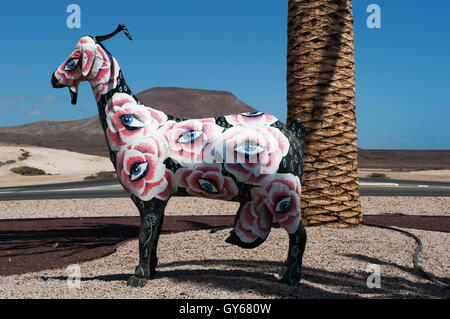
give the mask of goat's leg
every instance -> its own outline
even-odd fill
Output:
[[[307,239],[307,234],[302,222],[300,220],[297,230],[293,234],[289,234],[289,249],[288,256],[287,260],[285,264],[286,268],[286,271],[283,276],[280,280],[280,282],[290,285],[298,285],[301,279],[302,269],[302,261]]]
[[[143,201],[133,196],[131,197],[139,210],[141,218],[141,224],[139,234],[139,264],[136,269],[134,274],[128,280],[127,285],[135,287],[140,286],[140,287],[144,286],[149,278],[154,277],[157,263],[157,258],[156,254],[157,250],[157,244],[163,221],[164,212],[167,201],[163,201],[155,198],[149,201]]]
[[[247,231],[252,235],[249,235],[256,238],[252,239],[245,234],[241,232],[241,236],[245,237],[249,240],[243,241],[240,237],[236,232],[240,230],[236,229],[239,227],[239,223],[246,219],[245,213],[249,214],[248,206],[252,204],[252,198],[240,202],[240,206],[234,220],[234,228],[231,232],[229,237],[225,241],[231,244],[236,245],[242,248],[251,249],[260,246],[266,239],[270,231],[271,223],[272,219],[270,213],[266,212],[270,215],[270,222],[266,220],[268,228],[264,234],[262,232],[258,232],[252,228],[258,226],[253,223]],[[248,224],[244,228],[249,226]],[[261,214],[261,219],[263,219],[262,216]]]

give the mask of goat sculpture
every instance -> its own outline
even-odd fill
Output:
[[[268,237],[273,221],[285,228],[289,235],[288,257],[285,264],[287,270],[279,281],[294,285],[300,282],[303,254],[306,243],[306,232],[301,222],[300,211],[301,181],[303,166],[302,141],[305,130],[300,122],[294,120],[289,129],[272,115],[259,112],[235,114],[213,118],[193,119],[180,119],[144,105],[134,96],[126,83],[116,60],[106,49],[102,42],[123,31],[131,41],[131,37],[125,26],[120,25],[112,34],[98,37],[86,36],[81,38],[70,56],[53,74],[51,81],[54,88],[69,87],[72,104],[76,104],[79,83],[86,80],[90,83],[97,103],[100,120],[108,143],[110,158],[116,170],[120,183],[138,208],[141,218],[139,237],[139,264],[127,284],[133,286],[144,286],[149,278],[154,276],[157,263],[157,246],[166,204],[171,196],[200,196],[214,199],[238,201],[240,205],[234,223],[234,227],[226,242],[245,248],[256,248]]]

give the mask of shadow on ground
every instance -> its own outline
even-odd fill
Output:
[[[122,225],[111,223],[78,223],[75,227],[66,221],[60,221],[62,224],[55,228],[55,223],[47,223],[41,221],[39,227],[30,230],[33,224],[20,223],[19,228],[14,228],[17,223],[10,224],[11,228],[7,228],[8,224],[2,223],[0,230],[0,275],[18,274],[62,267],[83,261],[87,261],[103,257],[115,252],[116,246],[122,242],[135,238],[138,232],[138,227],[131,225]]]
[[[172,281],[181,283],[187,282],[234,292],[252,292],[259,295],[276,298],[346,298],[369,297],[396,298],[437,298],[448,297],[448,292],[432,282],[422,279],[420,274],[413,268],[390,263],[360,254],[336,255],[336,263],[341,258],[350,258],[365,265],[370,264],[393,267],[406,274],[408,278],[382,274],[380,289],[369,289],[365,284],[370,273],[359,272],[345,273],[337,271],[332,271],[311,267],[304,267],[304,279],[299,287],[290,287],[277,283],[274,275],[282,267],[282,263],[263,260],[240,260],[236,259],[224,260],[219,259],[179,261],[159,265],[156,281],[150,281],[149,285],[158,283],[158,278],[167,278]],[[117,245],[131,239],[136,239],[140,221],[138,216],[122,218],[93,218],[14,220],[4,220],[0,222],[0,275],[15,274],[64,267],[68,265],[105,256],[114,252]],[[192,216],[166,216],[162,232],[171,232],[227,226],[235,216],[210,216],[206,217]],[[83,281],[99,280],[108,282],[121,281],[124,285],[131,274],[114,274],[92,277],[84,277]],[[43,280],[54,279],[66,280],[66,277],[42,277]],[[437,278],[444,282],[450,282],[449,278]]]
[[[136,239],[139,233],[140,217],[101,217],[99,218],[59,218],[4,220],[0,220],[0,275],[10,275],[64,267],[73,264],[103,257],[115,252],[117,245],[132,239]],[[207,229],[231,224],[234,216],[166,216],[164,222],[162,233],[173,233],[181,231]]]
[[[278,283],[274,275],[282,266],[281,262],[262,260],[241,260],[237,259],[221,260],[215,259],[182,261],[163,264],[159,265],[156,279],[148,281],[147,285],[158,284],[158,279],[166,278],[180,284],[186,282],[236,293],[252,293],[271,298],[362,298],[366,297],[375,298],[443,298],[449,297],[448,292],[431,282],[425,282],[419,278],[420,274],[413,269],[392,263],[388,263],[362,255],[343,255],[362,262],[393,266],[418,278],[413,281],[401,277],[381,276],[381,288],[367,288],[366,283],[369,273],[346,273],[330,271],[304,266],[303,279],[299,287],[291,287]],[[82,281],[102,281],[106,282],[119,281],[124,285],[131,274],[112,274],[81,278]],[[65,281],[68,277],[61,276],[57,277],[40,277],[44,280],[52,279]],[[184,269],[187,267],[196,267],[199,269]],[[439,278],[443,280],[448,280],[448,278]]]
[[[9,275],[65,267],[71,264],[87,261],[106,256],[114,252],[117,246],[125,241],[137,238],[140,222],[140,217],[102,217],[98,218],[65,218],[0,220],[0,275]],[[162,233],[171,233],[189,230],[212,229],[222,229],[233,223],[234,215],[219,215],[215,216],[165,216]],[[381,225],[391,225],[403,227],[449,232],[448,216],[436,216],[432,218],[424,218],[424,216],[379,216],[371,215],[365,217],[365,222]]]

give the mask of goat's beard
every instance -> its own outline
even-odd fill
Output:
[[[78,90],[79,81],[75,81],[72,86],[69,87],[69,90],[71,98],[71,103],[72,105],[76,105],[77,102]]]
[[[77,104],[78,92],[78,84],[77,86],[73,86],[69,87],[70,97],[70,101],[73,105]]]

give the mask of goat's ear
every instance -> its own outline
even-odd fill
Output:
[[[88,37],[81,38],[81,42],[82,53],[81,57],[82,59],[81,63],[82,75],[86,77],[89,73],[92,67],[93,63],[95,59],[97,47],[95,42],[92,38]]]

